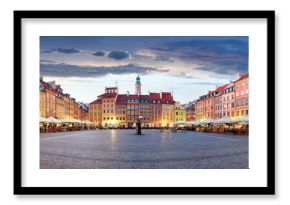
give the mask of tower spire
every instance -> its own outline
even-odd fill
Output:
[[[140,77],[138,74],[136,78],[135,89],[135,94],[137,95],[141,95],[141,82]]]

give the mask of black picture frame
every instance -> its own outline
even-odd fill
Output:
[[[14,11],[14,194],[19,195],[46,195],[50,194],[57,195],[93,195],[106,195],[110,194],[119,195],[123,194],[138,195],[190,195],[194,194],[199,195],[209,194],[214,195],[226,194],[229,195],[243,195],[241,194],[253,195],[257,194],[262,195],[271,195],[275,194],[275,105],[275,11]],[[225,19],[229,18],[234,19],[267,19],[267,125],[272,125],[267,127],[267,187],[22,187],[22,172],[21,170],[22,164],[21,158],[22,152],[21,146],[22,142],[22,133],[21,110],[22,95],[21,91],[22,83],[21,85],[22,69],[21,64],[22,60],[21,47],[22,29],[21,31],[22,19],[30,19],[33,18],[41,19],[56,18],[78,18],[82,19],[91,18],[138,18],[142,19],[151,18],[213,18]]]

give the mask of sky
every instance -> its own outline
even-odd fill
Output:
[[[173,92],[174,99],[182,103],[186,103],[196,99],[219,86],[229,82],[237,78],[238,73],[248,73],[248,36],[40,36],[40,75],[47,81],[55,80],[56,84],[60,84],[64,91],[64,93],[68,93],[78,101],[89,103],[95,100],[97,96],[103,93],[106,86],[113,86],[117,85],[119,88],[119,93],[127,93],[134,94],[135,90],[135,80],[137,75],[140,75],[142,87],[142,94],[148,94],[148,92]]]

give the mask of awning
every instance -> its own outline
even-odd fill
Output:
[[[47,121],[45,122],[52,123],[61,123],[61,121],[51,116],[46,119]]]

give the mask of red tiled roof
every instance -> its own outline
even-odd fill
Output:
[[[226,85],[223,85],[219,87],[215,90],[215,92],[219,92],[226,88],[226,86],[229,84],[224,84]]]
[[[117,96],[116,103],[117,104],[126,104],[127,102],[127,95],[125,94],[120,94]]]
[[[103,94],[98,96],[98,98],[115,98],[117,94],[118,93],[105,93]]]
[[[240,74],[240,76],[238,80],[236,81],[239,81],[249,77],[249,74]]]
[[[128,94],[127,99],[134,100],[138,100],[139,99],[138,95],[129,95]]]
[[[149,93],[149,99],[152,100],[161,100],[160,95],[160,93]]]
[[[161,95],[162,95],[162,99],[168,99],[168,100],[172,99],[171,93],[169,92],[162,92]]]
[[[117,87],[105,87],[105,89],[117,89]]]
[[[149,95],[140,95],[139,98],[143,100],[150,100],[150,99]]]
[[[162,98],[161,102],[164,103],[169,103],[170,104],[175,103],[172,96],[170,92],[163,92],[161,93],[162,97]]]
[[[96,99],[96,100],[88,104],[101,104],[102,102],[102,100],[100,99]]]

